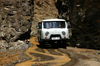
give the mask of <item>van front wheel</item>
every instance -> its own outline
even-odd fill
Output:
[[[62,43],[62,47],[65,48],[66,48],[66,40],[63,40]]]
[[[40,41],[40,45],[42,49],[45,45],[45,42],[44,41]]]

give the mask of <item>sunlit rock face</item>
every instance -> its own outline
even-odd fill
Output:
[[[34,0],[34,15],[33,19],[34,21],[32,23],[32,29],[31,36],[36,36],[37,32],[36,30],[37,30],[36,26],[38,21],[45,20],[43,19],[48,19],[57,18],[58,16],[58,8],[57,10],[55,3],[58,1],[56,0]]]
[[[34,20],[35,21],[39,21],[44,19],[57,18],[58,16],[58,10],[55,5],[55,2],[56,4],[57,0],[34,0],[34,18],[33,16]]]
[[[29,37],[31,30],[30,31],[31,27],[33,14],[33,3],[34,5],[33,0],[0,0],[0,41],[3,40],[8,43],[10,42],[14,42],[18,40],[24,40],[28,38],[29,38]]]

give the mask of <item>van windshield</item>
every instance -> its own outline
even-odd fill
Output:
[[[65,28],[65,22],[63,21],[55,21],[51,22],[43,22],[44,28]]]

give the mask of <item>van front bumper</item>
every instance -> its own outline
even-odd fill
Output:
[[[65,39],[40,39],[43,41],[62,41],[66,40],[67,42],[68,38],[63,38]]]

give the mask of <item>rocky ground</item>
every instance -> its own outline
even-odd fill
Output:
[[[99,66],[100,64],[100,51],[98,50],[84,49],[75,48],[71,47],[67,47],[67,49],[59,48],[58,51],[62,52],[68,55],[71,59],[71,61],[63,65],[60,66]],[[46,63],[44,64],[38,64],[34,66],[38,66],[52,66],[52,63],[51,65],[49,64],[47,65]],[[55,54],[57,53],[52,53]],[[49,51],[51,51],[50,49]],[[58,55],[59,55],[59,54],[58,53]],[[67,60],[67,59],[66,58],[66,60]]]
[[[7,50],[5,51],[0,51],[0,66],[15,66],[15,64],[26,61],[27,60],[31,59],[31,57],[29,57],[29,56],[25,54],[25,50]]]
[[[62,66],[99,66],[100,64],[100,51],[98,50],[84,49],[80,48],[82,49],[79,48],[67,47],[67,50],[63,49],[59,49],[59,51],[63,52],[67,54],[68,54],[71,59],[72,60],[68,63]]]
[[[80,48],[82,49],[78,48],[68,47],[66,49],[62,48],[58,48],[57,50],[67,55],[71,58],[71,61],[63,65],[60,66],[99,66],[100,64],[100,51],[98,50],[84,49]],[[25,50],[10,50],[6,51],[0,51],[0,66],[15,66],[15,64],[26,61],[31,59],[31,57],[29,57],[29,56],[25,54]],[[29,53],[37,58],[38,59],[32,58],[36,60],[31,61],[33,62],[37,62],[34,64],[30,65],[32,66],[51,66],[56,64],[48,62],[55,59],[53,56],[50,56],[42,54],[31,52]],[[57,55],[62,56],[62,54],[55,51],[54,50],[56,49],[52,48],[48,48],[50,49],[46,48],[47,52],[48,51],[47,53],[54,55]],[[44,53],[46,52],[42,49],[44,48],[39,47],[35,50],[42,53]],[[42,62],[44,61],[47,63],[37,63],[38,62]]]
[[[26,64],[24,63],[31,64],[27,66],[56,66],[57,63],[58,65],[59,66],[99,66],[100,64],[100,52],[99,50],[87,49],[77,48],[73,47],[69,47],[67,46],[65,50],[63,47],[58,48],[60,47],[53,47],[49,46],[49,44],[46,45],[45,48],[41,48],[39,44],[32,39],[30,40],[34,41],[31,43],[33,43],[33,47],[32,47],[27,50],[16,50],[0,51],[0,65],[3,66],[15,66],[15,64],[17,64],[21,63],[22,64]],[[71,60],[70,62],[65,62],[68,61],[68,59],[64,59],[68,56]],[[61,64],[62,62],[63,61],[66,63]],[[58,64],[60,63],[61,65]],[[17,65],[19,66],[21,65]],[[29,54],[26,54],[27,53]],[[25,61],[27,62],[24,62]]]

